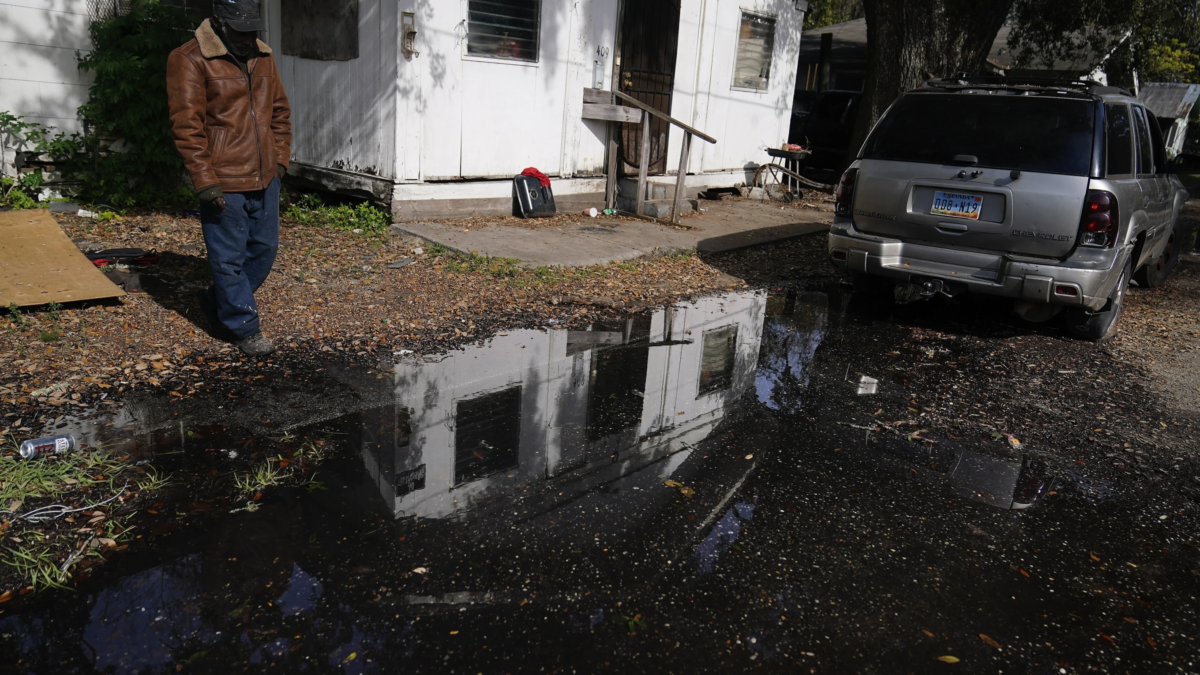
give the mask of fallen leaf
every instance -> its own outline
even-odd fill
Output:
[[[13,592],[11,591],[6,591],[0,595],[0,603],[6,602],[12,599],[14,596]]]
[[[1115,640],[1111,637],[1103,633],[1099,633],[1099,635],[1103,638],[1107,640],[1111,643],[1115,644]]]
[[[950,655],[937,656],[937,660],[946,663],[952,664],[959,663],[960,659],[954,656]]]
[[[413,573],[423,575],[428,573],[428,569],[424,567],[418,567],[413,570]]]
[[[1152,638],[1148,637],[1146,639],[1148,643],[1151,647],[1157,647],[1156,643]]]
[[[922,629],[922,632],[929,637],[935,637],[935,635],[931,632],[927,630]]]
[[[1138,622],[1134,619],[1130,617],[1123,617],[1124,620],[1132,624],[1137,624]]]
[[[453,630],[455,631],[450,631],[450,635],[456,635],[460,632],[457,630]]]
[[[357,654],[356,652],[352,652],[341,662],[344,664],[348,663],[356,658]]]
[[[1030,574],[1026,571],[1022,569],[1020,570],[1019,570],[1021,574],[1028,578],[1030,577]]]
[[[107,538],[98,538],[97,540],[100,544],[111,548],[117,546],[115,540]]]
[[[745,456],[745,459],[749,460],[753,458],[753,454],[749,454]]]
[[[1099,557],[1094,554],[1090,554],[1091,559],[1092,559],[1095,561],[1099,561],[1100,559]]]
[[[982,641],[986,644],[997,649],[1001,649],[1001,645],[996,641],[985,634],[980,633],[979,636]]]

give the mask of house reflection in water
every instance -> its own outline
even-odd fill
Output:
[[[702,441],[722,418],[728,405],[753,384],[766,307],[764,292],[742,292],[707,298],[644,315],[592,325],[588,330],[523,330],[498,335],[484,345],[467,347],[432,362],[409,358],[394,367],[395,403],[363,414],[361,452],[372,480],[396,517],[440,518],[453,515],[557,477],[555,490],[580,491],[627,474]]]

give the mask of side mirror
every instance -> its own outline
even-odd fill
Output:
[[[1200,155],[1190,154],[1185,153],[1177,155],[1170,165],[1170,173],[1179,174],[1195,174],[1200,173]]]

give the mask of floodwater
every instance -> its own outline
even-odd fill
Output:
[[[946,668],[979,673],[1196,672],[1200,568],[1196,508],[1168,478],[1152,482],[1042,448],[989,438],[932,436],[918,425],[896,429],[879,416],[887,403],[909,406],[902,358],[917,358],[894,325],[865,316],[836,286],[731,293],[584,330],[521,330],[439,357],[404,356],[384,372],[328,366],[322,371],[271,380],[237,398],[198,402],[185,412],[147,402],[130,405],[112,425],[74,429],[89,439],[115,443],[182,477],[171,501],[138,525],[145,535],[72,593],[50,593],[0,616],[0,670],[24,673],[308,672],[371,673],[811,672],[924,673]],[[222,463],[237,462],[227,448],[263,432],[323,435],[336,450],[319,469],[320,485],[269,489],[253,513],[196,499]],[[965,385],[967,374],[946,379],[947,392]]]

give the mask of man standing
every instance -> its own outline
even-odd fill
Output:
[[[177,146],[201,203],[201,222],[214,282],[201,296],[201,304],[215,328],[227,328],[238,348],[247,356],[264,356],[275,349],[262,334],[254,294],[268,276],[279,246],[279,180],[289,163],[291,139],[290,108],[269,47],[256,37],[263,26],[256,0],[214,0],[213,16],[199,26],[193,39],[170,54],[167,70],[168,107]]]

